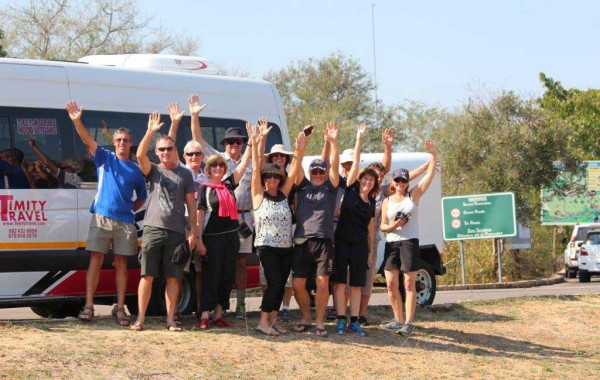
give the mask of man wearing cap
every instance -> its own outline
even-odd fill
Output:
[[[325,321],[325,311],[329,294],[328,288],[330,275],[333,269],[333,247],[334,233],[333,224],[335,201],[339,179],[339,158],[338,135],[339,127],[334,123],[328,123],[325,132],[325,144],[331,144],[331,152],[332,164],[329,170],[325,161],[319,158],[312,161],[309,167],[309,180],[304,177],[298,177],[296,181],[297,186],[296,229],[294,235],[294,250],[292,268],[294,293],[302,314],[302,319],[295,330],[303,332],[311,328],[310,300],[306,288],[306,281],[312,268],[316,265],[316,276],[317,292],[315,300],[316,308],[316,331],[319,336],[327,336],[324,325]]]
[[[215,154],[219,154],[226,160],[228,167],[228,172],[226,176],[230,176],[242,160],[242,152],[244,143],[248,141],[247,136],[243,134],[241,127],[232,127],[226,130],[224,138],[219,143],[225,146],[225,152],[222,153],[210,146],[202,136],[199,114],[206,106],[206,104],[200,106],[199,97],[194,93],[189,100],[189,104],[191,116],[192,138],[200,143],[205,154],[205,158]],[[240,233],[240,251],[237,256],[236,273],[236,296],[237,300],[236,313],[236,318],[241,319],[246,319],[245,299],[247,274],[246,270],[247,254],[252,252],[252,234],[244,238]],[[254,228],[254,222],[251,212],[252,208],[251,193],[251,183],[252,165],[249,163],[240,181],[238,186],[234,191],[235,194],[239,221],[245,223],[253,232]]]

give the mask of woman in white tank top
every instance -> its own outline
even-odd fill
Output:
[[[437,152],[432,140],[425,140],[425,149],[432,155],[429,161],[425,175],[414,188],[409,190],[410,173],[405,169],[397,169],[393,174],[394,182],[391,186],[393,193],[382,202],[382,221],[380,227],[382,232],[386,233],[386,243],[384,267],[388,293],[394,314],[395,320],[380,326],[385,329],[394,331],[403,335],[408,335],[412,333],[417,294],[415,281],[416,277],[416,264],[419,258],[418,206],[420,197],[426,192],[434,177],[437,157]],[[403,279],[406,292],[406,320],[402,311],[402,301],[399,290],[399,281],[400,271],[403,271]]]

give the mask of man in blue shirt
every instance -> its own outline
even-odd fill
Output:
[[[26,175],[21,166],[23,164],[24,154],[20,149],[14,148],[10,148],[0,152],[0,176],[2,180],[2,184],[0,184],[0,188],[19,189],[28,189],[31,187]]]
[[[93,214],[90,224],[86,248],[90,253],[90,261],[86,277],[86,303],[78,318],[83,321],[90,322],[94,315],[93,303],[100,276],[100,272],[104,258],[111,244],[113,249],[116,272],[117,304],[111,312],[119,326],[128,326],[130,322],[124,308],[127,278],[127,256],[137,255],[137,230],[134,223],[134,212],[144,205],[147,195],[144,177],[138,165],[130,160],[130,149],[133,141],[131,133],[127,128],[118,128],[113,135],[115,152],[110,152],[97,144],[85,127],[81,119],[83,110],[74,101],[70,101],[66,108],[78,134],[94,159],[97,168],[98,180],[98,190],[90,210]],[[134,191],[136,195],[135,202],[133,195]]]

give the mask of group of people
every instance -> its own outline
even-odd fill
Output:
[[[131,160],[132,133],[123,127],[113,133],[115,152],[108,151],[94,141],[81,120],[83,111],[73,100],[66,107],[75,128],[94,160],[98,174],[98,191],[91,208],[92,215],[86,248],[91,254],[86,279],[86,303],[78,318],[90,322],[94,316],[93,301],[103,260],[111,245],[115,257],[117,300],[112,313],[117,323],[137,331],[143,330],[154,278],[166,277],[166,327],[172,331],[181,331],[177,310],[183,272],[191,263],[173,263],[173,253],[186,245],[192,253],[191,261],[195,270],[199,328],[204,331],[212,324],[226,328],[231,326],[224,313],[229,309],[232,287],[236,285],[236,317],[245,319],[246,257],[254,248],[260,259],[263,290],[260,318],[255,330],[271,337],[289,332],[280,322],[290,317],[286,307],[280,317],[279,312],[285,297],[288,306],[292,291],[303,316],[293,330],[303,332],[313,329],[307,280],[315,280],[316,336],[328,336],[325,325],[327,304],[332,293],[337,320],[335,333],[365,335],[362,325],[367,325],[367,308],[372,288],[380,229],[386,236],[384,270],[394,318],[379,327],[407,335],[412,333],[416,301],[415,278],[419,254],[418,229],[418,203],[434,177],[437,151],[429,139],[424,146],[432,156],[427,163],[412,171],[398,169],[393,172],[393,182],[389,187],[383,184],[384,177],[390,170],[393,132],[387,128],[382,135],[384,157],[382,162],[359,168],[363,140],[369,128],[364,124],[358,125],[354,149],[344,153],[342,163],[338,144],[339,126],[329,122],[322,132],[323,148],[321,157],[310,161],[307,178],[301,164],[308,144],[318,134],[311,124],[296,136],[293,152],[286,151],[281,145],[274,145],[269,154],[264,152],[271,127],[265,118],[254,125],[246,122],[246,134],[238,127],[229,128],[220,143],[226,148],[221,154],[203,139],[199,116],[204,107],[196,94],[189,98],[192,138],[183,149],[184,162],[180,162],[175,144],[178,127],[184,113],[174,101],[167,106],[172,123],[167,135],[157,134],[163,125],[157,112],[149,116],[147,131],[136,151],[137,164]],[[124,308],[127,273],[127,256],[138,254],[134,212],[146,205],[140,252],[141,276],[138,291],[138,313],[136,321],[131,324]],[[406,289],[406,312],[405,316],[399,290],[400,272]],[[153,141],[158,163],[151,162],[147,154]],[[409,188],[409,181],[418,177],[425,173],[416,186]]]

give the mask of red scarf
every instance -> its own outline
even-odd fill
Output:
[[[214,189],[217,194],[219,203],[218,217],[228,217],[233,220],[238,220],[238,215],[235,197],[231,194],[227,188],[223,183],[217,184],[208,181],[202,184]]]

